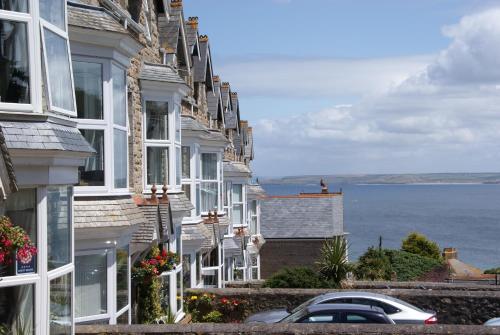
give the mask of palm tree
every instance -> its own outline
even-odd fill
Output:
[[[348,244],[344,236],[335,236],[330,239],[327,239],[323,245],[321,251],[321,258],[315,263],[318,265],[320,273],[328,283],[334,287],[340,287],[342,281],[346,279],[348,274],[351,270],[351,266],[348,262],[347,257]]]

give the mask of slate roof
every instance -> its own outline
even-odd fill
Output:
[[[143,80],[163,82],[182,84],[187,85],[183,78],[179,76],[178,72],[169,65],[155,64],[145,62],[142,66],[139,77],[139,79]]]
[[[251,170],[244,164],[239,162],[230,162],[226,161],[224,162],[223,163],[223,168],[224,174],[251,174]]]
[[[241,135],[237,133],[235,133],[233,137],[233,145],[235,149],[237,155],[241,155],[242,153],[242,142]]]
[[[254,156],[253,139],[253,131],[252,127],[248,127],[247,130],[247,142],[245,146],[244,154],[245,158],[247,158],[251,160],[253,160]]]
[[[333,195],[310,195],[298,196],[270,197],[262,201],[261,206],[261,233],[265,239],[289,239],[312,238],[328,238],[336,235],[340,235],[344,234],[343,221],[343,196],[337,194]]]
[[[94,153],[95,151],[88,143],[77,128],[67,126],[53,123],[48,121],[42,122],[27,122],[5,121],[0,121],[0,127],[5,137],[5,142],[8,149],[46,150],[69,151],[87,153]]]
[[[218,224],[212,223],[202,223],[205,230],[205,233],[207,238],[203,241],[202,246],[203,251],[208,251],[212,249],[217,245],[220,238],[219,229]]]
[[[230,222],[229,217],[225,215],[226,216],[218,217],[220,233],[221,234],[221,238],[223,238],[224,235],[228,233],[228,227],[230,226]]]
[[[116,17],[106,9],[102,7],[98,7],[85,4],[80,4],[68,1],[68,24],[74,26],[95,30],[106,31],[128,34],[128,32]]]
[[[247,197],[252,198],[259,198],[264,197],[267,195],[265,191],[260,185],[256,184],[249,184],[251,185],[247,185]]]
[[[228,142],[227,138],[218,131],[209,129],[199,122],[190,116],[181,116],[181,126],[182,130],[187,130],[197,132],[197,137],[205,140],[212,141],[217,141]]]
[[[172,211],[173,212],[190,211],[195,208],[194,207],[191,202],[185,195],[184,193],[178,193],[174,194],[168,194],[168,198],[170,203],[170,207]]]
[[[212,119],[218,119],[219,115],[219,106],[221,105],[220,86],[220,82],[218,81],[214,81],[214,94],[207,94],[207,97],[208,111]]]
[[[73,203],[74,215],[74,226],[76,229],[83,228],[100,228],[109,227],[132,226],[145,223],[146,219],[143,213],[130,197],[108,197],[95,199],[90,198],[75,198]]]
[[[241,239],[240,238],[235,236],[236,237],[225,238],[223,241],[223,245],[224,253],[228,255],[237,256],[242,255]]]
[[[181,17],[183,14],[182,7],[170,7],[170,18],[167,20],[166,16],[163,15],[158,17],[158,25],[159,39],[161,47],[166,48],[169,53],[177,53],[178,43],[178,39],[182,20]]]
[[[236,107],[233,103],[231,97],[230,90],[230,86],[221,85],[221,94],[224,108],[226,108],[224,115],[226,129],[238,129],[238,119],[236,111]]]
[[[193,51],[193,48],[198,40],[198,30],[197,25],[191,24],[187,21],[185,24],[185,30],[186,40],[188,47],[191,52]]]
[[[207,77],[208,65],[209,49],[209,45],[208,40],[200,41],[199,47],[200,49],[200,58],[194,58],[194,82],[206,82]]]
[[[182,227],[182,240],[184,241],[199,240],[204,240],[207,238],[202,231],[200,226],[203,224],[199,224],[187,225],[183,224]]]
[[[131,241],[133,243],[146,243],[148,244],[159,238],[157,235],[158,223],[158,206],[141,206],[139,207],[145,218],[144,222],[140,225],[138,229],[133,235]]]

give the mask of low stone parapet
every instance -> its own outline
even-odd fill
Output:
[[[201,324],[175,325],[151,325],[107,326],[100,325],[92,326],[76,326],[76,334],[81,335],[121,334],[128,335],[169,334],[175,334],[182,335],[186,334],[195,335],[234,335],[239,334],[244,335],[273,334],[299,334],[322,335],[330,334],[343,335],[357,335],[362,334],[375,335],[418,335],[422,334],[431,335],[442,335],[446,334],[465,335],[500,335],[500,327],[468,326],[446,325],[432,325],[428,326],[406,325],[361,325],[331,324],[278,324],[266,325],[260,324],[256,325],[244,324]]]

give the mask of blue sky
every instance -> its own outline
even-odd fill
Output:
[[[488,69],[500,64],[500,48],[492,46],[500,42],[500,15],[493,0],[379,0],[375,1],[297,0],[184,0],[185,16],[199,16],[201,33],[209,35],[215,71],[239,93],[243,119],[249,120],[255,128],[256,158],[253,166],[257,175],[268,176],[303,174],[498,171],[500,156],[495,153],[496,129],[491,120],[500,115],[496,108],[500,75]]]

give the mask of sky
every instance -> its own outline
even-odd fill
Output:
[[[215,74],[231,84],[231,89],[238,92],[242,119],[248,119],[254,128],[255,158],[252,167],[256,176],[266,176],[385,173],[477,172],[500,171],[500,6],[498,1],[479,0],[252,0],[184,0],[185,17],[199,16],[200,32],[209,36]]]

